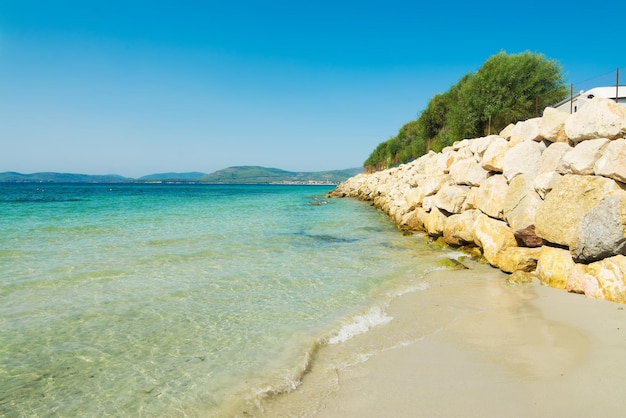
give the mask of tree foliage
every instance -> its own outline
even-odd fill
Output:
[[[498,132],[505,128],[508,124],[538,116],[545,107],[566,97],[568,93],[560,67],[556,61],[546,59],[543,55],[527,52],[519,54],[508,54],[501,52],[489,58],[477,72],[467,74],[463,77],[445,93],[434,96],[416,120],[410,121],[401,128],[396,136],[380,144],[364,163],[366,171],[379,170],[417,158],[430,150],[438,151],[460,139],[478,137]]]

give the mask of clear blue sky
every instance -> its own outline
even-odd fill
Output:
[[[620,67],[626,81],[626,47],[623,20],[626,4],[623,0],[580,3],[559,1],[493,2],[439,1],[211,1],[149,1],[119,0],[67,1],[0,0],[0,170],[26,173],[49,171],[101,174],[114,173],[132,177],[167,171],[213,171],[235,165],[259,165],[295,171],[316,171],[360,166],[377,144],[395,135],[401,126],[418,115],[434,94],[445,92],[466,73],[476,71],[488,57],[503,50],[509,53],[536,52],[559,62],[569,84],[599,79],[614,84],[616,67]]]

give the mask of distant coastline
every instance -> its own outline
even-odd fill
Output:
[[[361,172],[363,168],[356,168],[316,172],[292,172],[280,169],[255,166],[238,166],[231,167],[208,174],[200,172],[176,173],[157,173],[135,178],[124,177],[119,175],[99,175],[47,172],[24,174],[16,172],[6,172],[0,173],[0,183],[74,183],[91,184],[95,183],[110,184],[132,183],[149,184],[262,184],[295,185],[336,185]]]

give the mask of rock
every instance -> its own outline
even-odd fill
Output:
[[[601,158],[595,163],[594,170],[595,174],[613,179],[626,184],[626,139],[616,139],[618,140],[611,141],[605,149]]]
[[[437,193],[445,184],[449,184],[451,181],[451,177],[446,174],[444,175],[438,175],[426,178],[422,183],[417,186],[414,198],[414,202],[421,205],[425,197],[431,196]]]
[[[448,174],[450,166],[456,161],[460,158],[459,154],[450,147],[448,149],[443,151],[439,155],[437,159],[437,166],[443,174]]]
[[[502,163],[503,169],[503,174],[509,182],[517,175],[522,174],[531,174],[536,175],[539,169],[539,165],[541,154],[540,146],[538,143],[531,141],[527,141],[514,146],[505,153]]]
[[[534,118],[523,121],[517,122],[514,127],[509,133],[509,141],[513,146],[526,141],[538,141],[541,139],[540,132],[541,118]]]
[[[524,246],[533,247],[537,247],[543,245],[543,240],[535,235],[535,217],[537,209],[542,201],[540,197],[535,190],[533,176],[527,174],[523,174],[515,177],[510,183],[504,202],[504,217],[512,229],[517,240],[522,242]]]
[[[601,98],[594,98],[578,111],[570,116],[565,123],[565,130],[566,134],[572,142],[577,143],[584,140],[600,138],[616,139],[622,137],[626,132],[626,106],[615,103],[613,100]]]
[[[597,176],[586,176],[567,174],[558,181],[551,192],[546,195],[545,199],[537,210],[535,222],[535,231],[538,236],[549,242],[569,247],[574,247],[576,241],[580,223],[585,213],[595,206],[607,195],[612,191],[621,190],[618,184],[613,180]]]
[[[535,190],[541,199],[545,199],[545,196],[553,189],[555,184],[560,180],[562,176],[554,171],[548,172],[537,175],[534,180],[534,186]]]
[[[439,209],[435,207],[429,212],[425,215],[424,220],[424,225],[425,229],[430,235],[435,236],[441,236],[443,233],[446,217]]]
[[[449,258],[444,258],[440,260],[439,260],[438,264],[450,270],[463,270],[468,269],[468,267],[458,260],[451,258],[447,257]]]
[[[469,191],[469,186],[451,185],[444,185],[434,197],[434,205],[438,208],[449,213],[460,213],[463,203],[465,200]]]
[[[575,148],[566,143],[555,143],[548,147],[542,154],[540,159],[540,163],[538,173],[539,174],[555,171],[559,165],[559,163],[564,155]]]
[[[545,244],[545,242],[542,238],[538,237],[535,231],[535,224],[525,227],[527,228],[518,229],[514,231],[514,235],[519,245],[529,247],[538,247]]]
[[[503,250],[499,256],[497,266],[499,268],[503,271],[508,273],[512,273],[516,271],[522,271],[531,272],[535,270],[537,266],[537,262],[541,249],[539,248],[513,247],[508,247]]]
[[[528,284],[532,283],[533,279],[535,276],[534,274],[527,271],[517,270],[507,277],[506,282],[510,285],[515,285]]]
[[[479,187],[471,187],[465,200],[463,204],[462,211],[462,212],[465,211],[469,210],[478,209],[477,204],[476,202],[478,193]]]
[[[501,137],[494,135],[490,135],[490,136],[473,139],[470,144],[469,149],[473,153],[474,157],[477,162],[481,162],[485,153],[488,148],[496,139]]]
[[[621,303],[626,303],[626,257],[622,255],[618,255],[613,257],[607,258],[587,265],[586,272],[596,278],[602,293],[602,298],[606,300]]]
[[[436,207],[435,202],[435,197],[434,195],[432,196],[426,196],[422,201],[422,207],[427,211],[425,212],[430,212],[432,209]]]
[[[489,176],[489,172],[483,169],[481,165],[473,158],[469,158],[454,162],[450,168],[449,173],[454,183],[458,185],[462,185],[477,186]]]
[[[407,211],[411,211],[416,207],[421,205],[421,200],[419,200],[419,192],[417,188],[407,187],[405,190],[403,197],[407,207]]]
[[[585,294],[587,297],[599,299],[605,299],[598,281],[595,277],[587,272],[587,265],[581,264],[575,264],[568,277],[565,289],[566,291],[574,293]]]
[[[546,246],[542,246],[540,250],[537,265],[536,273],[538,278],[542,284],[561,289],[565,289],[568,278],[574,267],[574,262],[569,251],[563,249]]]
[[[469,139],[464,139],[462,140],[453,142],[452,149],[456,151],[460,150],[469,146],[471,142],[471,140]]]
[[[481,165],[483,169],[490,171],[502,173],[503,169],[503,164],[504,156],[509,149],[509,142],[505,139],[501,137],[496,137],[490,144],[484,153],[481,161]]]
[[[563,112],[551,107],[544,108],[544,111],[541,120],[539,136],[551,142],[567,142],[568,138],[565,132],[565,123],[570,115],[567,113]]]
[[[594,166],[596,162],[602,155],[603,149],[607,146],[610,141],[604,138],[596,139],[584,141],[580,143],[573,149],[563,155],[556,169],[557,172],[561,174],[594,174]]]
[[[403,217],[400,224],[402,227],[407,228],[413,230],[424,230],[423,215],[420,215],[420,210],[426,213],[423,208],[419,207],[407,213]]]
[[[477,188],[474,196],[476,208],[480,209],[485,214],[498,219],[504,219],[504,202],[509,187],[506,178],[501,175],[493,175],[486,180]]]
[[[515,124],[511,123],[505,127],[499,134],[500,137],[506,138],[510,138],[511,136],[511,131],[515,128]]]
[[[620,190],[612,193],[600,200],[598,204],[583,214],[579,225],[575,243],[570,249],[575,261],[587,263],[620,254],[626,254],[626,192]]]
[[[476,244],[482,247],[485,259],[493,266],[498,266],[498,259],[501,253],[508,247],[516,247],[517,245],[515,238],[512,231],[505,222],[493,219],[483,214],[479,214],[474,225],[475,236]]]
[[[469,210],[461,213],[452,215],[447,218],[444,223],[443,234],[445,240],[448,244],[457,246],[461,245],[465,245],[470,243],[474,243],[474,225],[477,217],[481,212],[477,210]]]

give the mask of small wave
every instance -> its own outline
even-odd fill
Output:
[[[350,340],[356,336],[367,332],[370,328],[390,322],[394,318],[385,314],[384,310],[379,307],[373,307],[365,314],[354,317],[352,321],[342,326],[336,335],[330,338],[328,342],[330,344],[336,344]]]
[[[395,297],[403,296],[403,295],[415,292],[428,290],[430,288],[430,284],[426,282],[421,282],[421,283],[401,289],[395,292],[393,295]]]

